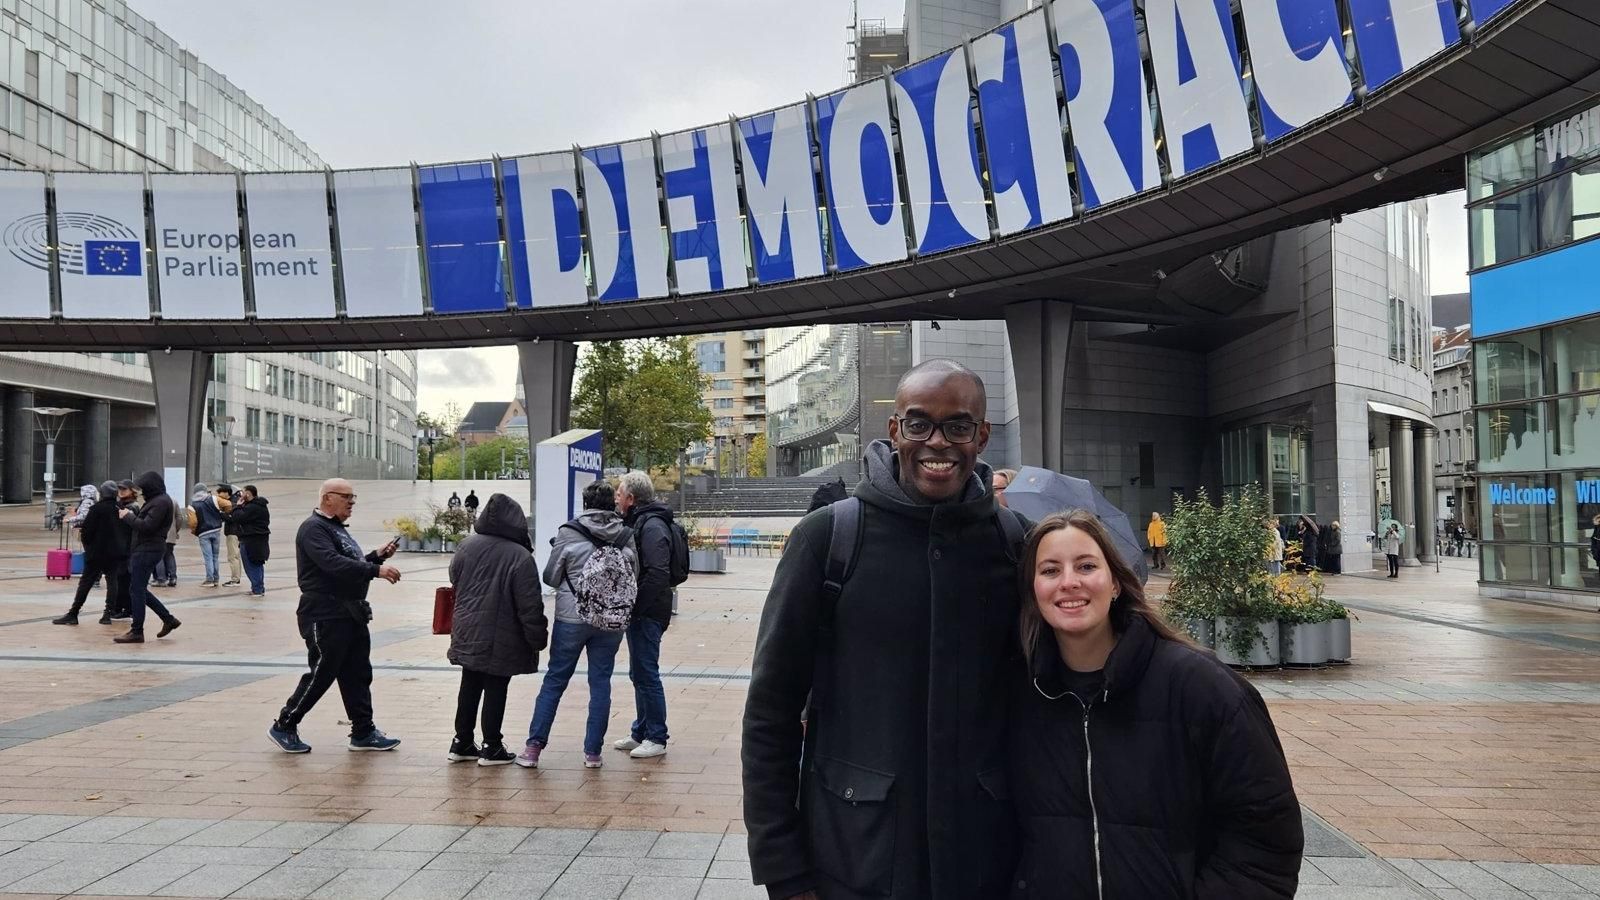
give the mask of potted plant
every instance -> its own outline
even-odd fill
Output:
[[[442,549],[443,537],[443,531],[436,525],[430,525],[422,531],[422,549],[426,552],[437,552]]]
[[[1296,665],[1324,665],[1329,659],[1329,640],[1328,607],[1323,598],[1321,574],[1314,572],[1302,578],[1285,573],[1272,579],[1277,603],[1281,645],[1282,663]]]
[[[1232,665],[1277,665],[1280,645],[1272,586],[1264,567],[1266,545],[1265,506],[1259,487],[1252,485],[1214,505],[1202,489],[1192,501],[1175,495],[1167,529],[1174,576],[1167,597],[1186,618],[1210,615],[1214,622],[1215,649],[1220,659]]]
[[[698,518],[692,517],[684,517],[678,521],[684,528],[688,540],[689,552],[689,571],[695,573],[721,574],[726,572],[726,559],[724,551],[716,546],[714,534],[700,530]]]
[[[1269,593],[1242,588],[1225,609],[1226,614],[1216,618],[1216,651],[1219,659],[1230,665],[1254,667],[1277,666],[1281,661],[1281,641],[1277,605]],[[1263,572],[1260,580],[1264,582],[1266,577]]]
[[[1346,607],[1334,600],[1323,598],[1322,602],[1328,630],[1328,662],[1336,664],[1347,664],[1351,654],[1351,621],[1354,617]]]
[[[1199,646],[1214,650],[1216,645],[1215,630],[1215,611],[1204,601],[1193,596],[1176,598],[1169,595],[1162,600],[1161,610],[1168,621],[1176,630],[1187,634]]]
[[[399,549],[403,551],[416,551],[421,549],[422,528],[415,517],[404,516],[384,522],[386,528],[398,536],[400,540]]]

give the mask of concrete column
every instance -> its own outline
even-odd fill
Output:
[[[26,409],[36,405],[34,392],[28,388],[13,387],[7,391],[4,403],[4,453],[3,470],[0,474],[0,490],[6,503],[31,503],[33,491],[34,437],[33,414]]]
[[[518,341],[519,364],[526,398],[526,411],[529,433],[529,473],[536,471],[535,448],[539,442],[565,432],[570,427],[571,397],[576,362],[577,348],[573,342],[553,340]],[[537,488],[536,479],[529,477],[530,495],[527,510],[532,528]]]
[[[1401,417],[1390,417],[1390,456],[1391,496],[1394,518],[1400,522],[1405,533],[1400,555],[1402,564],[1415,564],[1417,526],[1414,452],[1411,420]]]
[[[84,483],[98,484],[111,478],[110,448],[111,432],[111,405],[108,400],[93,399],[88,402],[85,419],[85,434]]]
[[[1008,305],[1004,310],[1018,398],[1021,457],[1021,464],[1039,466],[1056,471],[1063,471],[1065,440],[1064,405],[1066,370],[1074,322],[1075,305],[1068,301],[1035,300]]]
[[[1416,461],[1415,478],[1416,527],[1418,558],[1422,563],[1435,562],[1436,494],[1433,485],[1433,471],[1435,464],[1435,444],[1437,433],[1434,427],[1419,425],[1415,427],[1415,457]]]
[[[214,358],[210,352],[187,350],[152,351],[148,354],[155,396],[161,457],[152,466],[162,473],[169,493],[180,500],[187,497],[191,486],[202,479],[200,452],[204,430],[206,397],[212,373]]]

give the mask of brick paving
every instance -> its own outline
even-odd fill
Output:
[[[315,753],[290,758],[266,743],[263,729],[303,669],[303,646],[294,630],[291,534],[315,491],[306,482],[260,482],[278,523],[265,599],[250,599],[240,589],[201,589],[197,547],[179,544],[180,587],[157,592],[186,623],[182,631],[139,647],[112,645],[117,627],[49,625],[66,606],[74,585],[42,579],[42,552],[55,538],[37,528],[38,509],[0,509],[0,894],[49,896],[426,897],[751,897],[740,809],[738,730],[757,619],[774,558],[734,557],[727,575],[692,578],[662,652],[673,740],[666,757],[638,762],[608,749],[606,769],[584,770],[579,746],[587,688],[575,678],[538,771],[446,764],[457,672],[443,658],[448,639],[429,634],[432,592],[448,563],[444,555],[402,554],[403,583],[374,586],[375,703],[379,725],[406,742],[392,754],[346,754],[338,698],[327,697],[301,728]],[[1357,608],[1354,666],[1252,674],[1273,710],[1309,821],[1302,898],[1600,897],[1600,615],[1476,598],[1473,561],[1446,559],[1441,573],[1409,568],[1400,580],[1336,577],[1328,589]],[[382,521],[447,497],[454,484],[362,483],[353,532],[367,546],[388,538]],[[513,679],[507,715],[508,738],[520,738],[540,679]],[[620,659],[610,735],[622,734],[632,713]],[[524,483],[480,483],[480,497],[500,488],[523,500]]]

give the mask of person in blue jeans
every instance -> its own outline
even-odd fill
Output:
[[[584,510],[576,519],[559,528],[541,579],[557,593],[555,620],[548,650],[549,661],[530,724],[527,743],[515,763],[526,768],[536,768],[542,751],[547,744],[560,701],[575,671],[580,654],[587,656],[589,708],[583,748],[586,768],[602,767],[601,749],[610,715],[611,682],[615,658],[624,636],[622,629],[604,629],[591,624],[580,614],[577,590],[586,564],[599,549],[613,546],[619,554],[616,563],[624,567],[620,581],[636,587],[640,567],[630,531],[616,512],[613,489],[602,480],[588,484],[583,493]],[[594,585],[588,585],[591,599],[597,596]]]
[[[614,743],[616,749],[626,751],[634,758],[649,758],[666,754],[668,738],[666,699],[659,672],[660,645],[672,617],[673,587],[671,581],[672,531],[673,514],[671,508],[655,499],[653,484],[647,472],[631,471],[623,474],[617,492],[617,504],[627,526],[635,532],[640,565],[638,598],[625,636],[629,650],[629,675],[635,689],[636,713],[630,736]]]
[[[201,550],[204,572],[203,587],[217,587],[219,582],[218,559],[221,552],[224,520],[223,515],[210,491],[205,484],[199,483],[194,486],[191,496],[191,506],[197,521],[196,531],[197,541]]]
[[[115,643],[144,643],[143,630],[147,607],[154,610],[164,624],[157,637],[165,637],[182,624],[149,592],[149,580],[165,552],[166,537],[172,530],[175,517],[175,505],[166,492],[164,478],[154,470],[142,474],[135,482],[145,500],[137,510],[125,507],[118,510],[118,515],[124,525],[132,530],[129,567],[132,620],[129,632],[114,638]]]
[[[270,515],[266,498],[260,497],[254,485],[245,485],[240,492],[240,501],[233,509],[231,520],[239,540],[242,564],[250,584],[250,595],[258,597],[264,595],[264,566],[269,556]]]

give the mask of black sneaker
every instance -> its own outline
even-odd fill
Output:
[[[269,728],[269,738],[282,750],[287,753],[297,754],[310,752],[312,748],[300,739],[296,729],[283,729],[275,719]]]
[[[471,741],[464,742],[459,738],[454,738],[451,744],[446,758],[451,763],[478,760],[480,753],[479,748]]]
[[[393,750],[401,743],[400,739],[389,737],[375,727],[371,732],[360,738],[352,737],[348,747],[349,751],[386,751]]]
[[[173,631],[180,627],[182,623],[175,617],[170,617],[163,621],[163,626],[157,633],[157,638],[165,637]]]
[[[108,625],[113,623],[113,617],[109,614],[103,614],[98,621],[99,624],[104,625]]]
[[[79,624],[77,615],[70,612],[62,616],[52,620],[52,624],[59,625],[72,625],[74,626]]]
[[[509,752],[501,742],[491,745],[485,745],[481,751],[477,762],[478,766],[500,766],[509,764],[516,760],[517,756]]]

